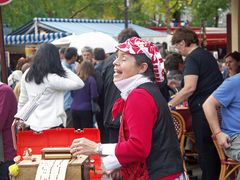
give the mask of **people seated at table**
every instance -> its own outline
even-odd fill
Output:
[[[182,75],[183,69],[183,60],[181,55],[177,53],[172,53],[168,55],[167,54],[164,64],[165,64],[165,68],[167,72],[168,85],[172,90],[173,91],[171,94],[171,95],[176,93],[182,88],[183,74]]]
[[[227,67],[227,72],[228,74],[224,76],[228,77],[232,76],[240,72],[240,53],[236,51],[233,52],[229,53],[224,57],[225,59],[225,63]]]

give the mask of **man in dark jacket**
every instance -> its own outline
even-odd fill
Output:
[[[106,143],[116,143],[118,142],[118,138],[120,122],[120,118],[119,116],[116,120],[112,121],[112,108],[115,102],[119,97],[120,99],[120,92],[114,84],[113,81],[113,77],[114,71],[113,66],[113,62],[116,58],[116,54],[114,53],[107,59],[106,60],[103,69],[102,68],[103,88],[104,103],[103,116],[104,124],[109,138],[108,139]],[[118,42],[121,43],[132,37],[139,37],[138,33],[134,30],[130,28],[129,28],[122,30],[118,36]]]

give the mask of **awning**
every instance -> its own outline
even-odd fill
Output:
[[[125,26],[124,21],[120,20],[107,20],[87,19],[70,19],[50,18],[36,18],[35,21],[36,21],[43,25],[47,25],[45,26],[53,28],[70,33],[78,35],[83,33],[95,31],[93,32],[100,32],[111,35],[113,37],[117,37],[119,33],[123,30]],[[140,36],[145,37],[162,36],[165,34],[137,25],[133,24],[129,21],[128,25],[131,29],[132,28],[138,32]]]
[[[42,32],[51,33],[55,33],[59,32],[76,35],[79,35],[83,33],[92,32],[101,32],[109,35],[112,37],[116,38],[121,31],[125,28],[125,24],[123,20],[112,20],[90,19],[76,19],[56,18],[34,18],[33,20],[29,22],[10,34],[10,35],[29,34],[34,34]],[[153,41],[157,38],[162,37],[166,37],[168,33],[166,33],[155,31],[138,25],[132,24],[130,20],[128,23],[128,27],[133,29],[137,31],[139,35],[143,38]],[[36,41],[36,43],[41,43],[41,41]]]
[[[64,37],[68,35],[68,33],[63,32],[60,32],[56,33],[51,33],[35,34],[17,35],[10,35],[4,36],[4,41],[5,45],[23,44],[36,44],[41,43],[50,42],[56,39],[58,39]]]

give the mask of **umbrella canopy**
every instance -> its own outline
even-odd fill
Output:
[[[106,34],[99,32],[90,32],[88,33],[83,33],[79,35],[72,35],[56,40],[52,42],[55,45],[64,45],[69,44],[69,47],[74,47],[78,49],[78,54],[81,55],[81,50],[84,46],[88,46],[94,49],[95,48],[102,48],[104,49],[106,53],[111,53],[116,51],[116,47],[118,43],[114,38]]]

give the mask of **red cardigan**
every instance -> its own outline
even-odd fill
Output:
[[[148,156],[150,152],[152,139],[152,130],[157,117],[158,112],[157,107],[152,97],[146,90],[142,89],[134,89],[129,95],[125,103],[124,113],[122,116],[122,121],[124,121],[124,131],[125,137],[127,141],[118,143],[115,150],[116,157],[117,157],[121,165],[124,166],[137,161],[145,161]]]
[[[118,111],[123,111],[121,122],[124,124],[123,128],[125,141],[118,143],[115,150],[115,154],[118,160],[123,167],[127,167],[131,164],[135,162],[141,162],[145,163],[146,160],[149,154],[151,149],[152,137],[152,130],[155,123],[157,119],[158,111],[157,106],[152,96],[144,89],[139,88],[132,91],[127,98],[126,102],[121,99],[116,104],[113,109],[113,117],[116,117]],[[166,177],[160,179],[162,180],[172,180],[180,176],[182,172],[176,173]]]

